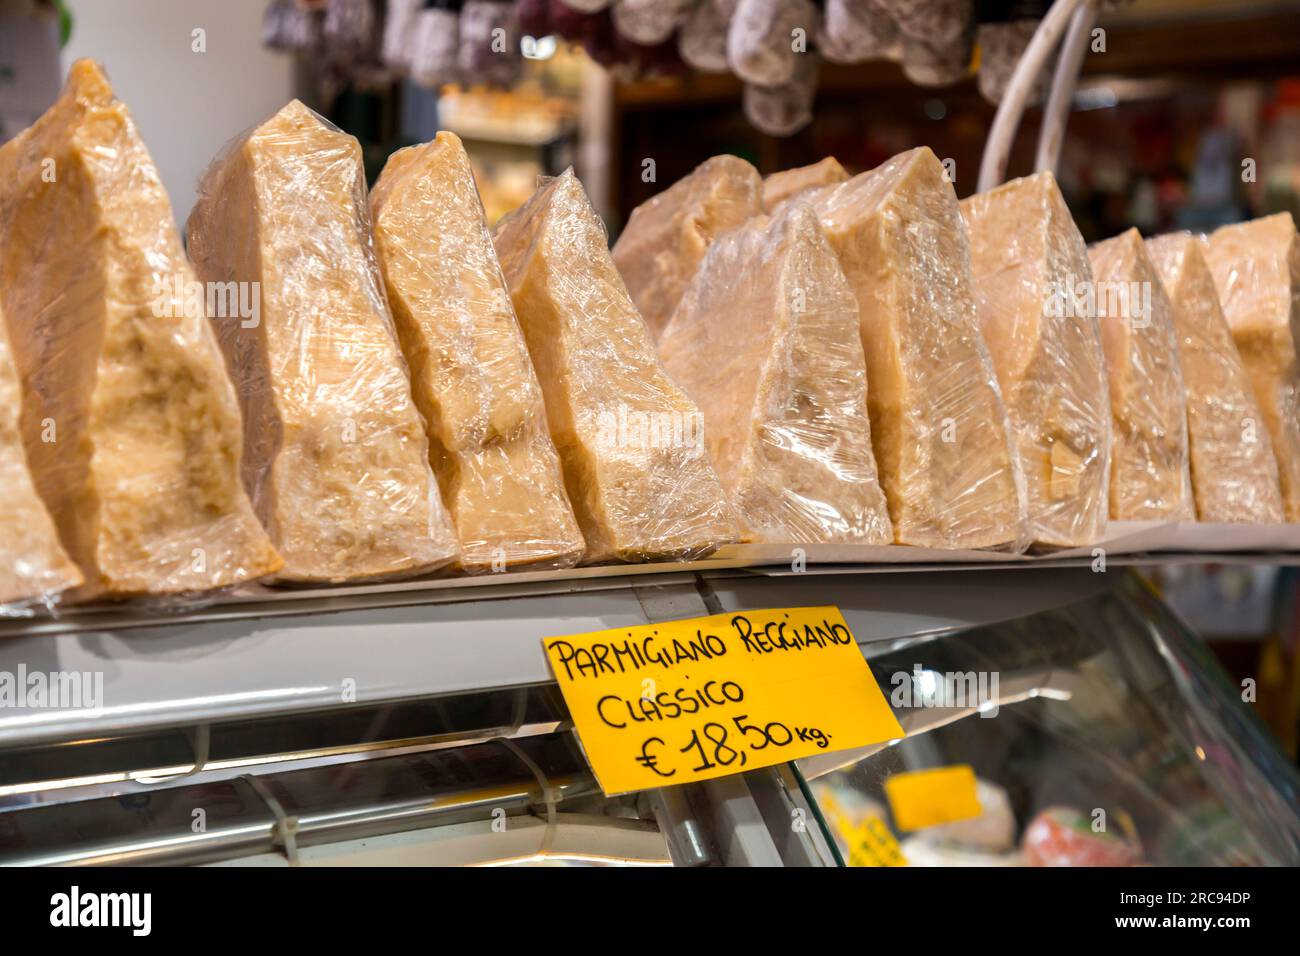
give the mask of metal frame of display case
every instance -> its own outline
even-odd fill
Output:
[[[1071,561],[1068,567],[1025,566],[929,569],[886,567],[728,568],[495,582],[471,587],[402,588],[337,595],[322,608],[315,596],[268,609],[255,603],[195,610],[199,620],[121,608],[116,623],[103,615],[6,622],[0,641],[0,670],[95,671],[104,673],[104,705],[93,711],[0,711],[0,805],[18,813],[94,812],[97,801],[111,817],[131,797],[176,788],[244,785],[249,775],[365,773],[384,769],[385,762],[452,749],[495,746],[505,737],[528,749],[575,737],[542,650],[541,638],[771,606],[838,606],[863,648],[989,624],[1071,604],[1112,588],[1124,573],[1117,561],[1105,574]],[[678,865],[827,865],[838,859],[817,825],[795,826],[816,816],[792,770],[783,766],[638,795],[640,809],[656,822]],[[174,820],[151,839],[85,839],[0,858],[9,863],[210,862],[237,852],[254,863],[283,858],[275,816],[259,806],[199,840]],[[390,835],[399,858],[429,844],[431,826],[473,827],[457,800],[418,791],[387,804],[301,812],[296,822],[301,841],[319,859],[338,855],[319,847]],[[522,768],[495,793],[511,813],[536,816],[545,795]],[[560,785],[577,794],[599,791],[580,757]],[[83,820],[77,832],[96,830]]]
[[[1020,567],[974,571],[920,570],[904,574],[863,573],[880,568],[813,567],[800,574],[766,568],[628,575],[421,591],[400,590],[333,599],[329,605],[219,606],[187,614],[102,611],[86,619],[8,621],[0,627],[0,671],[103,672],[105,701],[96,710],[0,710],[0,748],[11,749],[78,739],[235,720],[246,720],[489,691],[508,691],[551,682],[540,639],[754,607],[837,604],[861,641],[908,635],[993,621],[1105,586],[1106,576],[1077,568]]]

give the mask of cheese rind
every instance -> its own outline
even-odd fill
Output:
[[[0,149],[0,232],[5,242],[0,263],[0,298],[23,387],[22,430],[30,472],[68,553],[86,579],[76,599],[195,592],[230,585],[274,572],[282,563],[254,514],[239,480],[241,425],[237,401],[204,313],[203,298],[184,254],[166,193],[133,121],[94,62],[74,62],[62,97],[33,126]]]
[[[1112,418],[1112,472],[1110,486],[1110,517],[1115,520],[1192,520],[1195,513],[1190,480],[1186,403],[1171,304],[1138,231],[1134,229],[1088,248],[1094,281],[1093,296],[1106,358]]]
[[[762,209],[769,214],[775,212],[778,206],[793,196],[807,190],[847,181],[850,177],[835,157],[827,157],[816,163],[773,173],[765,178],[762,185]]]
[[[1198,520],[1210,522],[1279,522],[1284,519],[1276,458],[1248,377],[1222,311],[1213,278],[1199,239],[1184,231],[1148,240],[1145,244],[1171,302],[1186,395],[1191,477]]]
[[[1096,315],[1075,307],[1078,296],[1092,281],[1087,249],[1050,171],[1011,181],[960,203],[971,241],[973,282],[981,327],[1007,405],[1025,476],[1032,536],[1037,543],[1052,546],[1082,546],[1101,539],[1106,529],[1110,455],[1110,414],[1104,358]]]
[[[926,147],[903,152],[876,169],[805,195],[818,213],[858,301],[867,371],[872,442],[898,543],[941,548],[1024,547],[1028,533],[1024,481],[1000,390],[977,321],[971,284],[969,245],[954,192],[937,157]]]
[[[200,276],[207,281],[250,283],[260,291],[260,319],[249,327],[237,317],[213,320],[247,418],[244,475],[255,506],[285,559],[283,580],[336,582],[410,575],[441,566],[457,557],[457,542],[429,464],[427,438],[414,403],[374,255],[360,149],[356,139],[330,127],[297,100],[229,145],[204,176],[189,224],[190,249]]]
[[[21,387],[0,308],[0,485],[5,491],[0,503],[0,606],[52,598],[63,591],[82,584],[83,578],[62,547],[54,524],[38,494],[28,467],[20,429]]]
[[[739,225],[761,212],[762,179],[750,164],[735,156],[721,155],[708,159],[687,176],[633,210],[613,249],[613,259],[632,299],[656,339],[669,322],[687,283],[692,279],[711,242],[724,231]]]
[[[427,426],[431,460],[461,544],[461,565],[468,571],[484,571],[522,565],[570,566],[579,559],[585,545],[566,495],[558,456],[548,431],[543,399],[493,246],[467,154],[456,135],[441,131],[432,142],[398,151],[390,157],[371,194],[375,243],[402,349],[411,372],[413,395]]]
[[[1249,378],[1276,457],[1286,522],[1300,522],[1300,361],[1296,358],[1300,334],[1300,245],[1294,220],[1287,212],[1221,228],[1210,236],[1205,250],[1229,327]]]
[[[663,369],[649,334],[610,257],[604,229],[571,169],[544,183],[524,206],[505,217],[494,230],[495,245],[545,398],[548,422],[564,468],[567,491],[586,540],[588,562],[701,556],[736,538],[736,523],[705,449],[700,411]]]
[[[872,452],[867,406],[867,384],[856,300],[810,206],[795,199],[772,218],[758,217],[714,242],[658,346],[667,371],[701,405],[708,447],[719,476],[741,519],[745,537],[763,541],[889,544],[893,535]]]

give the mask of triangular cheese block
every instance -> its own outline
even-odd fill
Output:
[[[1210,522],[1279,522],[1284,521],[1276,458],[1247,374],[1222,311],[1214,282],[1200,240],[1184,231],[1146,241],[1146,247],[1170,299],[1186,396],[1191,478],[1198,519]]]
[[[879,167],[845,182],[808,193],[858,300],[868,373],[872,442],[898,543],[941,548],[1020,547],[1027,543],[1027,516],[1023,480],[1003,399],[978,326],[971,283],[969,246],[955,194],[937,157],[926,147],[900,154]]]
[[[856,300],[810,206],[798,200],[786,204],[776,218],[758,217],[714,241],[659,344],[669,374],[699,403],[704,419],[707,444],[723,484],[739,514],[747,538],[777,542],[893,543],[892,531],[871,448],[865,366]]]
[[[23,389],[22,429],[28,464],[65,547],[87,581],[78,597],[192,592],[234,584],[276,571],[281,562],[253,512],[239,480],[241,425],[238,404],[204,313],[204,297],[183,251],[166,192],[132,119],[94,62],[75,62],[61,98],[32,127],[0,149],[0,233],[4,238],[0,296]]]
[[[250,283],[260,294],[260,320],[248,323],[236,317],[214,319],[246,416],[245,479],[259,513],[286,561],[281,577],[293,581],[343,581],[408,575],[441,566],[457,556],[457,543],[428,461],[428,444],[402,360],[372,246],[361,150],[356,139],[329,126],[296,99],[267,121],[235,140],[205,173],[189,223],[190,250],[201,278],[211,283]]]
[[[691,280],[710,243],[723,232],[761,212],[761,177],[750,164],[735,156],[721,155],[708,159],[687,176],[634,209],[613,249],[613,257],[632,299],[656,339],[669,321],[687,283]]]
[[[1186,406],[1171,305],[1138,231],[1132,228],[1121,235],[1088,247],[1094,282],[1092,304],[1098,318],[1107,365],[1112,419],[1112,472],[1110,486],[1110,518],[1117,520],[1192,520],[1195,514],[1190,483]]]
[[[844,182],[851,178],[835,157],[827,157],[817,163],[773,173],[765,178],[762,185],[762,205],[765,212],[772,213],[782,203],[791,197],[806,190]]]
[[[1037,543],[1054,546],[1083,546],[1102,539],[1107,524],[1110,442],[1110,414],[1105,366],[1097,320],[1090,311],[1076,307],[1092,278],[1086,247],[1051,173],[1046,171],[962,200],[961,208],[970,235],[973,282],[980,324],[1009,412],[1025,476],[1032,536]]]
[[[641,560],[702,555],[735,538],[735,522],[705,448],[700,411],[668,376],[656,354],[654,344],[610,257],[605,231],[572,170],[543,183],[531,200],[497,224],[494,240],[545,398],[549,424],[564,467],[567,491],[587,542],[587,560]]]
[[[0,605],[52,598],[64,590],[81,585],[83,578],[60,544],[56,528],[37,492],[27,464],[20,428],[21,388],[0,309],[0,487],[6,489],[0,501]]]
[[[566,496],[560,463],[548,430],[544,402],[493,246],[467,154],[456,135],[441,131],[433,142],[398,151],[390,157],[371,194],[375,243],[402,349],[410,368],[414,398],[424,417],[430,441],[431,459],[462,547],[462,566],[474,572],[520,565],[572,566],[581,555],[585,544]]]
[[[1213,233],[1205,250],[1228,324],[1253,388],[1277,460],[1286,521],[1300,523],[1300,364],[1296,358],[1300,335],[1300,242],[1292,215],[1284,213],[1222,228]]]

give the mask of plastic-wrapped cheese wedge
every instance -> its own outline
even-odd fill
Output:
[[[1088,247],[1094,282],[1094,305],[1101,331],[1108,372],[1112,420],[1112,470],[1110,486],[1110,517],[1115,520],[1192,520],[1195,514],[1190,483],[1186,406],[1171,305],[1139,232],[1132,228],[1121,235]]]
[[[461,566],[473,572],[519,565],[571,566],[582,554],[584,542],[565,493],[559,460],[548,431],[543,400],[492,244],[467,154],[456,135],[441,131],[433,142],[398,151],[389,159],[371,194],[375,242],[402,348],[411,372],[414,398],[426,421],[433,465],[462,547]]]
[[[563,465],[567,490],[586,540],[588,561],[627,560],[700,556],[736,538],[735,520],[707,454],[699,409],[663,370],[652,341],[610,257],[604,229],[571,169],[544,182],[531,199],[499,222],[493,239],[545,398],[548,421]]]
[[[1000,390],[978,326],[971,284],[969,244],[954,191],[939,161],[927,147],[904,153],[846,182],[806,193],[818,214],[858,300],[868,375],[872,442],[898,543],[939,548],[1024,547],[1028,533],[1024,481]]]
[[[240,483],[241,414],[204,312],[204,298],[181,246],[168,197],[134,123],[97,65],[84,59],[73,64],[62,97],[33,126],[0,149],[0,303],[23,388],[22,431],[30,471],[68,553],[86,578],[76,597],[172,594],[219,588],[274,572],[281,564]]]
[[[1082,546],[1101,539],[1106,528],[1110,449],[1110,419],[1106,371],[1097,319],[1091,310],[1077,307],[1092,278],[1087,249],[1051,173],[1043,172],[968,198],[960,204],[970,234],[973,282],[981,327],[1007,405],[1026,480],[1032,538],[1038,543],[1055,546]]]
[[[687,283],[691,280],[710,243],[718,235],[761,212],[762,181],[756,170],[746,161],[730,155],[713,156],[668,189],[634,209],[613,250],[613,258],[633,300],[656,339],[668,323]]]
[[[47,600],[83,582],[82,575],[70,561],[59,540],[56,528],[37,492],[27,464],[20,428],[21,393],[19,380],[0,308],[0,488],[5,489],[0,505],[0,605],[25,603],[35,600]]]
[[[1292,215],[1284,213],[1218,229],[1208,240],[1206,252],[1225,316],[1251,383],[1277,459],[1286,521],[1300,523],[1300,364],[1296,358],[1300,334],[1300,244]]]
[[[827,157],[817,163],[773,173],[765,178],[762,185],[762,205],[765,212],[772,213],[782,203],[792,196],[810,189],[843,182],[850,178],[839,162],[833,157]]]
[[[243,282],[259,291],[260,315],[256,322],[227,317],[213,319],[246,415],[244,474],[255,506],[285,559],[283,580],[332,582],[408,575],[444,565],[457,556],[457,543],[428,461],[428,444],[403,363],[373,251],[361,153],[357,140],[331,127],[295,99],[274,116],[228,145],[204,175],[189,223],[190,250],[201,278],[211,283]]]
[[[1148,240],[1146,246],[1171,301],[1180,362],[1186,392],[1191,478],[1198,519],[1210,522],[1280,522],[1284,520],[1276,460],[1251,385],[1221,309],[1213,277],[1203,254],[1201,241],[1185,231]]]
[[[775,218],[758,217],[720,237],[711,247],[659,344],[667,372],[701,405],[709,451],[749,538],[779,542],[892,543],[893,535],[872,452],[866,400],[867,384],[856,300],[810,206],[798,200],[785,204]]]

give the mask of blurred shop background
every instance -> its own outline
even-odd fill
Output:
[[[53,101],[68,63],[83,55],[100,60],[132,110],[162,173],[180,223],[187,217],[197,179],[224,142],[297,96],[361,140],[372,179],[392,151],[450,128],[461,136],[470,152],[489,219],[495,220],[530,196],[537,176],[574,166],[614,236],[633,208],[717,152],[740,154],[764,174],[835,155],[851,173],[872,167],[903,149],[925,144],[954,162],[958,195],[972,192],[1000,81],[1047,4],[1033,0],[971,0],[974,17],[946,49],[936,33],[918,61],[915,48],[858,63],[822,62],[808,101],[776,114],[732,73],[691,70],[681,59],[685,26],[674,26],[660,43],[634,43],[620,29],[655,33],[657,24],[615,22],[607,0],[434,0],[0,0],[0,141],[18,132]],[[1181,228],[1198,230],[1287,209],[1300,218],[1300,0],[1110,0],[1076,94],[1057,178],[1088,241],[1136,226],[1146,234]],[[1300,575],[1296,568],[1240,565],[1163,565],[1147,575],[1238,680],[1255,679],[1258,711],[1294,759],[1297,753],[1300,707]],[[1039,113],[1029,110],[1007,175],[1030,171]],[[715,0],[660,0],[631,6],[683,15]],[[508,47],[494,50],[495,30],[504,22]]]

